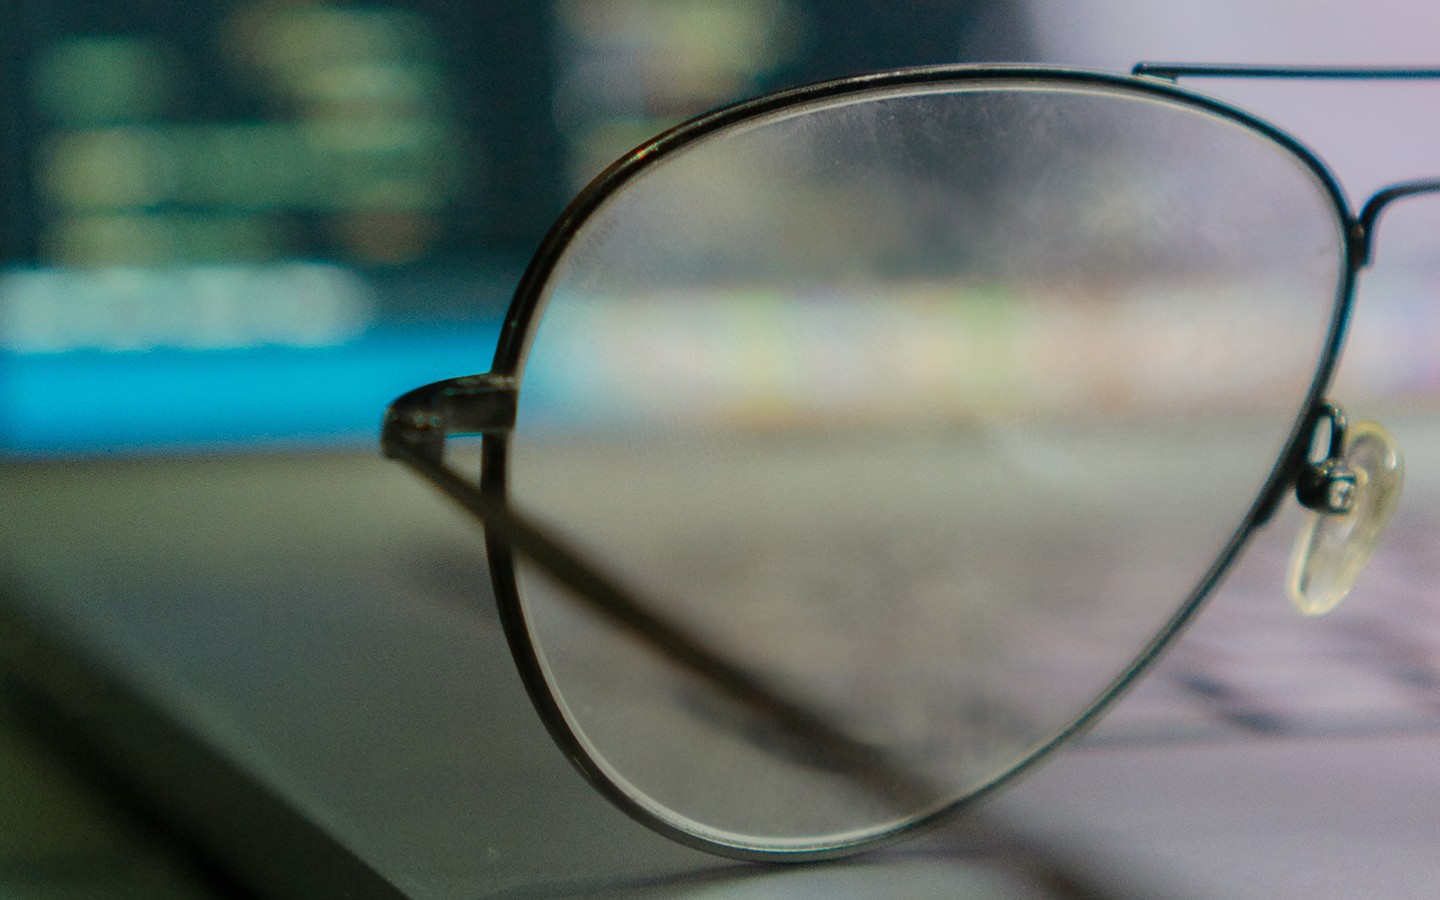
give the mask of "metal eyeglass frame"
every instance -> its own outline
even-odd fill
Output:
[[[636,820],[681,843],[733,858],[803,860],[836,857],[898,839],[951,814],[997,789],[1095,720],[1149,665],[1190,619],[1244,544],[1315,465],[1307,460],[1312,437],[1319,428],[1343,429],[1343,414],[1325,399],[1348,324],[1357,273],[1372,261],[1376,222],[1390,203],[1407,196],[1440,192],[1440,179],[1406,181],[1379,190],[1354,214],[1337,181],[1317,155],[1282,130],[1229,104],[1176,86],[1178,78],[1440,79],[1440,68],[1311,68],[1140,63],[1128,75],[1036,66],[953,66],[906,69],[831,81],[774,93],[714,111],[672,128],[614,163],[575,198],[546,235],[514,292],[489,373],[439,381],[404,394],[385,413],[381,437],[382,453],[407,465],[481,522],[500,619],[529,697],[559,747],[596,789]],[[552,273],[576,233],[604,202],[661,159],[708,136],[760,116],[824,99],[907,85],[979,84],[1000,79],[1052,86],[1087,86],[1157,98],[1224,117],[1277,143],[1315,173],[1328,194],[1345,236],[1342,274],[1324,350],[1281,455],[1247,515],[1207,573],[1161,631],[1106,691],[1073,721],[1007,772],[935,813],[926,814],[885,833],[812,851],[762,850],[722,843],[681,830],[639,805],[588,756],[547,685],[520,602],[515,573],[515,553],[522,554],[610,622],[647,642],[653,650],[846,764],[851,771],[890,792],[922,794],[926,787],[898,761],[850,736],[825,717],[709,648],[703,639],[668,620],[659,609],[508,501],[506,472],[524,358]],[[445,460],[447,438],[459,435],[482,436],[479,480],[474,482]],[[1313,490],[1300,501],[1316,509]]]

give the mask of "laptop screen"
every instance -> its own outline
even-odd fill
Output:
[[[977,17],[967,0],[856,10],[844,3],[765,0],[723,6],[659,2],[451,4],[437,0],[372,4],[42,2],[17,0],[0,11],[0,138],[8,164],[0,179],[0,449],[23,455],[369,445],[386,401],[418,383],[486,370],[503,311],[526,258],[571,193],[629,147],[684,117],[767,88],[887,65],[1024,56],[1023,29],[1004,6]]]

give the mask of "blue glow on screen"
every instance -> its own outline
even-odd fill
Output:
[[[499,319],[458,327],[412,326],[373,329],[345,343],[327,347],[266,347],[208,350],[156,349],[141,351],[84,350],[53,353],[0,353],[0,447],[14,455],[92,454],[364,445],[375,442],[384,406],[404,391],[430,381],[487,370],[500,328]]]

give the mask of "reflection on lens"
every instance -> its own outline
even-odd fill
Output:
[[[518,587],[543,671],[569,726],[596,766],[640,809],[702,839],[750,849],[816,849],[881,834],[988,787],[1052,740],[1120,680],[1203,581],[1236,532],[1287,439],[1325,343],[1343,267],[1336,205],[1321,178],[1283,146],[1218,114],[1133,91],[1021,81],[886,88],[819,101],[705,136],[645,169],[582,225],[557,265],[526,365],[510,466],[512,498],[660,605],[665,615],[882,756],[909,786],[899,791],[661,657],[641,639],[609,626],[521,561]]]

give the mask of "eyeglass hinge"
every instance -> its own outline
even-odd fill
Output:
[[[395,457],[393,449],[400,440],[410,447],[419,447],[438,457],[442,452],[446,438],[453,435],[501,433],[513,429],[516,415],[517,384],[514,376],[485,373],[436,382],[408,392],[393,402],[385,413],[382,426],[381,447],[386,456]]]

